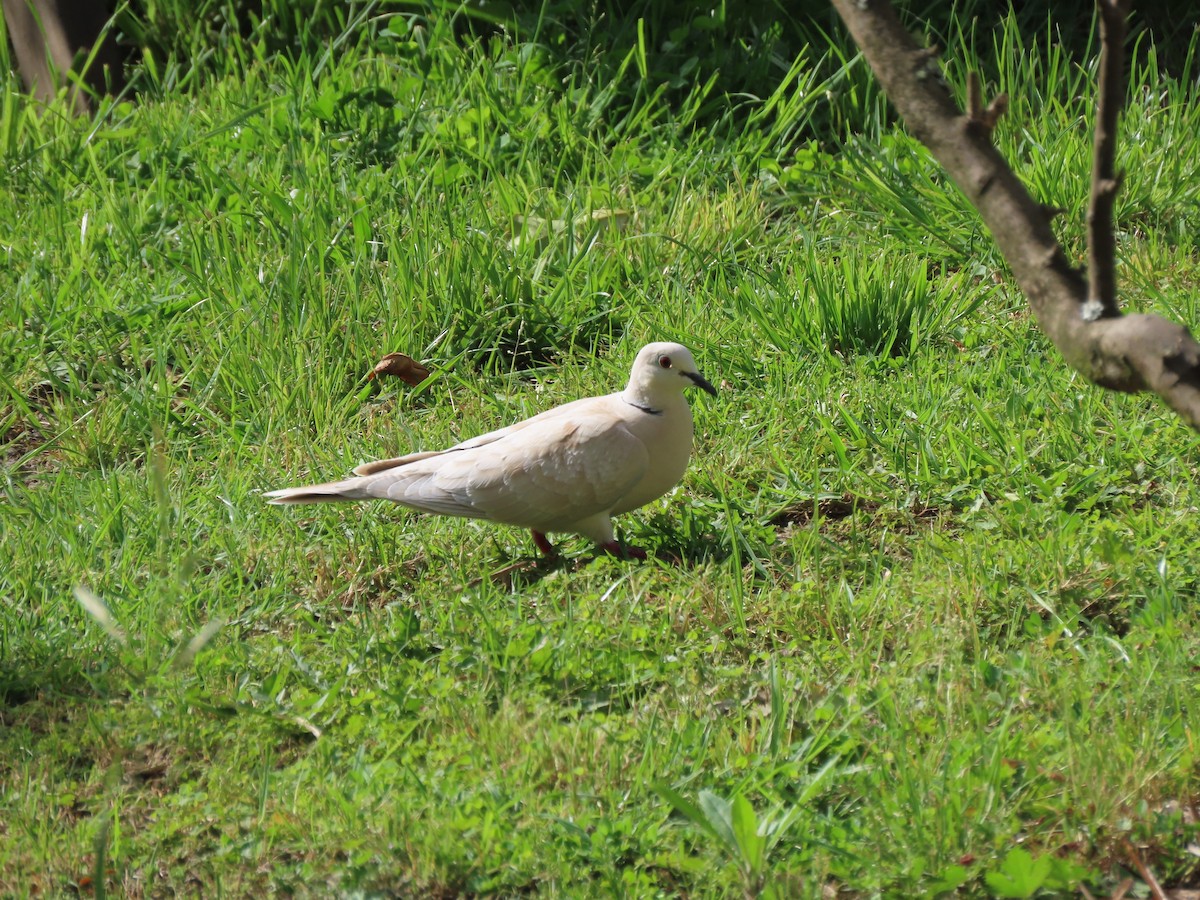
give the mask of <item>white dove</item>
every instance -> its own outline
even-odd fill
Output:
[[[686,471],[693,440],[692,416],[683,391],[693,384],[715,396],[717,390],[700,374],[688,348],[676,343],[656,342],[642,347],[633,363],[629,383],[623,392],[576,400],[442,451],[420,452],[357,466],[355,477],[335,482],[266,492],[272,504],[300,504],[380,498],[425,512],[484,519],[531,529],[536,547],[548,555],[555,551],[545,535],[552,532],[576,533],[591,539],[606,553],[646,558],[639,548],[623,548],[615,541],[611,517],[645,505],[674,487]]]

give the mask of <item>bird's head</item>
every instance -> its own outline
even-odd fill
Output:
[[[630,381],[625,393],[630,402],[656,410],[667,402],[679,397],[685,388],[695,385],[716,397],[714,386],[701,375],[690,351],[678,343],[656,342],[645,345],[639,352],[632,366]]]

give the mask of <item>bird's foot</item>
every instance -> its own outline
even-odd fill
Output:
[[[548,539],[544,533],[531,529],[532,538],[538,550],[547,557],[553,557],[557,555],[556,549]]]
[[[648,557],[646,551],[640,548],[632,546],[622,545],[614,539],[600,545],[600,549],[605,553],[620,558],[645,560]]]

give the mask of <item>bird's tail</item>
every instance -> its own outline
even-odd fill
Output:
[[[356,478],[336,482],[300,487],[282,489],[266,492],[263,496],[267,498],[269,503],[277,505],[290,505],[343,502],[365,499],[368,495],[363,492],[360,485],[363,479]]]

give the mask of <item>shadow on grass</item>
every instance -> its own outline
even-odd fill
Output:
[[[583,555],[528,556],[514,560],[486,576],[472,579],[467,585],[473,588],[479,586],[486,577],[495,585],[510,591],[520,590],[537,584],[547,577],[560,572],[574,573],[579,572],[603,559],[613,559],[632,566],[642,564],[648,561],[634,557],[620,557],[600,551],[594,551]],[[724,544],[711,535],[707,541],[690,540],[673,533],[657,544],[652,551],[648,551],[648,558],[677,566],[690,566],[708,562],[720,562],[731,556]]]
[[[486,578],[495,585],[510,591],[516,591],[534,585],[553,573],[561,571],[578,571],[582,566],[580,560],[559,555],[549,557],[543,556],[521,557],[490,573],[486,576],[475,578],[468,582],[467,586],[471,588],[478,587]]]
[[[96,697],[96,678],[69,660],[46,660],[23,658],[19,654],[13,659],[6,659],[4,668],[0,672],[0,724],[5,721],[5,716],[18,707],[46,698],[75,701],[84,698]]]
[[[873,524],[885,524],[892,530],[915,531],[920,522],[932,526],[943,514],[942,508],[925,504],[915,500],[905,509],[893,510],[879,501],[846,493],[841,496],[799,500],[782,509],[769,519],[769,524],[779,530],[785,530],[791,527],[806,527],[817,521],[838,522],[849,518],[859,512],[866,513]]]
[[[652,552],[653,558],[677,567],[691,567],[709,563],[722,563],[732,555],[727,542],[712,534],[696,538],[677,533],[668,533]]]

